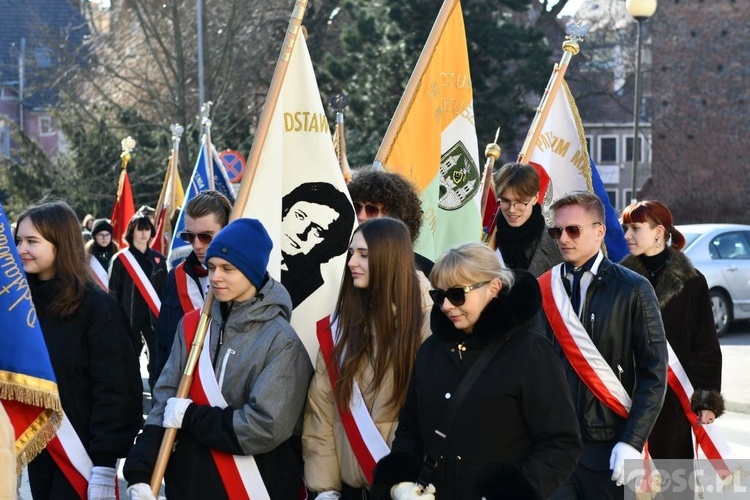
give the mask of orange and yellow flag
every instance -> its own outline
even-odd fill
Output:
[[[423,226],[414,250],[433,260],[450,247],[460,243],[480,240],[482,232],[480,210],[481,179],[478,164],[478,144],[474,122],[473,99],[466,38],[461,6],[459,0],[445,0],[375,159],[387,170],[399,173],[410,179],[420,191],[424,213]]]

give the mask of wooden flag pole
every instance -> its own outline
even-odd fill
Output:
[[[241,217],[246,206],[261,154],[268,132],[291,56],[307,5],[307,0],[297,0],[289,22],[285,38],[259,121],[258,131],[253,142],[239,191],[230,216],[230,221]],[[210,325],[210,313],[214,300],[214,295],[209,288],[205,301],[196,333],[175,398],[187,398],[193,379],[193,374],[203,347],[206,333]],[[161,445],[150,483],[151,490],[155,496],[158,494],[177,433],[177,429],[166,429]]]
[[[178,174],[177,166],[181,136],[184,130],[182,126],[178,124],[174,124],[170,127],[172,134],[172,152],[169,158],[167,169],[163,186],[156,206],[157,212],[157,218],[160,217],[165,205],[173,206],[174,202],[174,186],[168,194],[170,182],[174,183],[174,179]],[[163,215],[165,222],[168,223],[170,214]],[[167,229],[166,224],[162,226],[165,233]],[[161,238],[165,237],[162,232]],[[171,225],[168,230],[171,232]],[[168,195],[170,199],[167,199]]]
[[[432,34],[442,33],[453,10],[458,4],[458,0],[445,0],[440,10],[414,69],[392,119],[391,124],[403,124],[406,115],[415,97],[420,81],[426,70],[439,41],[439,37]],[[380,147],[376,155],[376,165],[382,166],[385,160],[389,155],[399,131],[397,128],[389,125]]]
[[[570,24],[566,30],[566,39],[562,47],[564,52],[562,57],[560,63],[556,64],[538,107],[530,128],[521,150],[518,156],[518,162],[523,163],[530,155],[530,150],[535,147],[541,134],[543,125],[546,121],[555,97],[562,83],[570,61],[574,55],[578,54],[580,50],[578,43],[583,37],[587,33],[588,29],[580,26],[580,24]]]

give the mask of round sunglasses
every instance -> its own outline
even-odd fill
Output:
[[[464,304],[466,299],[465,294],[471,291],[479,288],[491,282],[491,280],[480,282],[464,287],[455,287],[444,290],[436,288],[429,291],[430,296],[435,304],[441,305],[444,301],[446,299],[455,306],[460,306]]]

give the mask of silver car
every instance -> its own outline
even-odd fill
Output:
[[[694,224],[675,226],[686,237],[686,245],[683,251],[691,260],[694,266],[705,276],[709,288],[714,319],[718,335],[724,335],[731,321],[750,318],[750,225],[726,224]]]

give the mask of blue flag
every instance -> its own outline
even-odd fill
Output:
[[[185,213],[184,208],[191,199],[201,192],[210,189],[209,182],[209,161],[212,162],[214,182],[214,189],[227,197],[230,201],[234,202],[236,196],[223,165],[213,151],[213,146],[210,153],[206,151],[205,141],[203,142],[185,196],[184,203],[173,231],[167,262],[168,268],[173,268],[185,259],[192,250],[190,244],[182,240],[179,235],[185,228]]]
[[[15,449],[19,468],[41,451],[52,437],[62,418],[62,410],[55,377],[47,349],[32,300],[31,293],[16,247],[10,225],[0,204],[0,309],[2,313],[3,332],[0,336],[0,399],[14,426],[16,437]]]
[[[619,262],[630,253],[629,252],[623,229],[615,210],[606,191],[600,176],[592,158],[590,162],[593,189],[594,193],[598,196],[605,208],[605,218],[606,232],[604,241],[607,249],[607,254],[609,259],[614,262]]]

